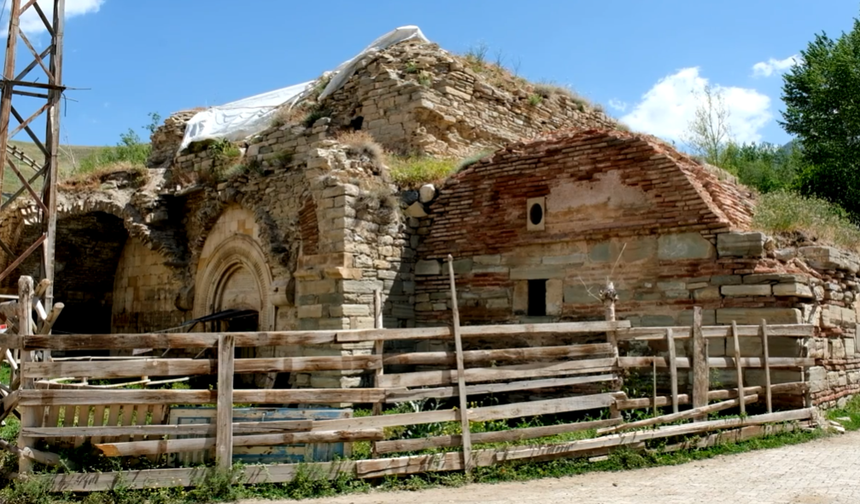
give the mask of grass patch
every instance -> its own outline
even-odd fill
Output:
[[[119,161],[113,164],[96,167],[90,171],[80,172],[63,179],[58,182],[58,188],[71,191],[79,190],[97,190],[102,188],[108,178],[114,175],[125,174],[123,178],[128,181],[128,186],[135,188],[143,187],[149,179],[149,171],[145,166],[124,161]]]
[[[851,431],[860,430],[860,396],[854,396],[843,408],[839,408],[828,410],[826,416],[830,420],[834,420],[841,424],[846,430]]]
[[[849,220],[846,212],[839,207],[822,199],[811,197],[805,197],[793,192],[781,190],[761,195],[757,204],[753,220],[753,226],[767,233],[780,234],[801,234],[812,240],[860,251],[860,228]]]
[[[393,181],[401,187],[416,187],[428,183],[441,181],[457,171],[459,161],[452,159],[438,158],[427,156],[398,156],[390,155],[387,160],[387,165]]]
[[[550,82],[541,82],[534,85],[534,94],[547,100],[558,99],[566,99],[576,104],[579,110],[583,111],[587,109],[599,109],[588,100],[578,94],[569,87],[560,85]]]

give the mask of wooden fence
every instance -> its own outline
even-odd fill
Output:
[[[814,364],[811,358],[768,356],[770,339],[812,337],[812,325],[702,326],[698,309],[691,327],[633,328],[625,321],[607,321],[460,327],[455,308],[452,327],[401,329],[227,333],[71,335],[1,335],[0,346],[21,351],[20,386],[4,398],[3,412],[18,408],[22,424],[19,441],[20,473],[32,471],[35,462],[57,465],[68,464],[50,450],[91,443],[105,457],[162,457],[166,454],[211,451],[220,469],[231,467],[234,447],[371,442],[373,455],[367,459],[244,467],[241,481],[248,483],[289,481],[302,469],[317,477],[333,477],[342,471],[364,478],[432,471],[466,470],[513,460],[543,460],[557,457],[601,455],[621,446],[644,450],[649,439],[682,440],[675,448],[692,446],[683,436],[716,433],[695,442],[700,445],[796,427],[768,424],[812,420],[812,408],[773,412],[774,397],[805,394],[804,382],[770,383],[771,368],[803,369]],[[175,468],[103,473],[66,473],[53,476],[54,491],[89,491],[107,489],[120,480],[133,487],[192,485],[202,477],[204,469]],[[352,388],[234,389],[234,375],[275,372],[346,372],[363,374],[370,387]],[[234,405],[338,405],[373,411],[369,416],[315,420],[233,422]],[[216,388],[182,390],[58,385],[57,378],[141,381],[141,377],[171,379],[209,375],[217,377]],[[181,349],[202,358],[127,357],[104,360],[31,360],[32,352],[152,349]],[[374,349],[370,355],[237,358],[235,348],[303,345],[330,348],[343,344]],[[626,369],[652,370],[653,378],[668,377],[668,394],[646,397],[627,397],[619,387]],[[177,405],[214,405],[216,422],[206,425],[169,425],[167,411]],[[597,428],[597,437],[573,441],[475,449],[474,445],[517,442]],[[391,428],[451,422],[449,434],[414,438],[390,435]],[[620,355],[619,348],[631,341],[666,341],[666,356]],[[552,417],[550,424],[471,432],[478,422]],[[448,409],[383,414],[384,406],[436,398]],[[709,368],[736,369],[737,387],[709,390]],[[704,422],[706,414],[737,407],[742,411],[761,400],[764,413]],[[707,357],[708,341],[727,340],[735,350],[727,357]],[[625,424],[622,410],[650,407],[653,417]],[[744,369],[761,368],[766,378],[762,385],[744,385]],[[741,355],[739,342],[751,338],[762,343],[760,355]],[[386,351],[387,341],[412,341],[414,351]],[[679,375],[691,369],[691,386],[682,394]],[[421,351],[421,343],[442,342],[443,351]],[[623,432],[688,419],[694,423]],[[659,407],[671,407],[673,412],[658,416]],[[497,397],[497,404],[482,400]]]

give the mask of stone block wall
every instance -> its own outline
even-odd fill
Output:
[[[176,308],[177,296],[182,286],[174,274],[172,269],[164,265],[164,257],[148,248],[136,238],[129,238],[126,242],[119,260],[114,281],[111,326],[114,333],[137,333],[161,330],[177,327],[188,319],[188,313]]]
[[[530,138],[544,132],[564,128],[616,128],[615,121],[582,100],[563,93],[554,93],[545,97],[532,85],[489,64],[479,64],[439,49],[436,44],[402,43],[368,57],[360,63],[355,75],[339,90],[323,101],[323,105],[331,110],[333,123],[338,128],[359,128],[371,133],[376,140],[390,150],[405,153],[425,153],[447,156],[465,156],[523,138]]]

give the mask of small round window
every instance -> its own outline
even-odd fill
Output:
[[[529,211],[529,216],[530,220],[533,225],[538,225],[542,222],[543,216],[543,211],[542,206],[538,203],[534,203],[531,207]]]

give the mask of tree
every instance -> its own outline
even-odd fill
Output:
[[[853,29],[834,40],[823,33],[817,36],[801,54],[799,60],[783,78],[783,99],[786,105],[780,123],[787,132],[796,135],[802,156],[806,166],[799,175],[798,188],[804,195],[815,195],[844,207],[855,221],[860,221],[860,131],[860,22],[855,18]]]
[[[688,125],[688,129],[683,139],[693,152],[701,157],[708,163],[721,167],[725,161],[726,148],[732,141],[731,129],[728,122],[730,113],[726,106],[722,90],[706,85],[702,92],[697,93],[698,103],[693,118]]]
[[[762,193],[791,189],[795,183],[798,173],[802,171],[803,167],[800,151],[793,143],[782,147],[767,143],[738,144],[731,142],[725,147],[721,167],[735,175],[742,184],[756,189]]]

